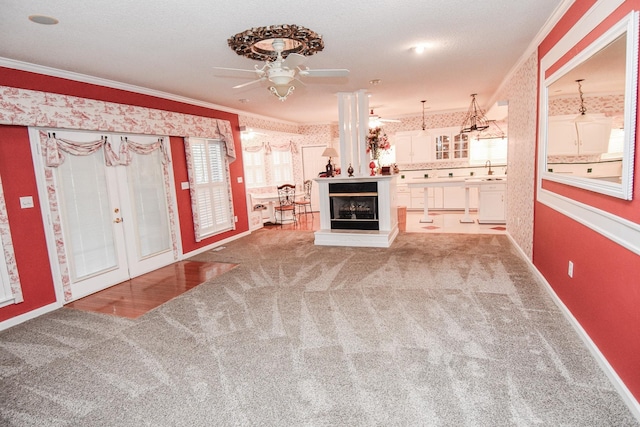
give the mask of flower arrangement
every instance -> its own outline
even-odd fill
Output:
[[[367,143],[366,152],[369,153],[370,152],[373,159],[378,160],[380,156],[380,150],[387,150],[391,148],[387,135],[384,132],[381,127],[376,127],[374,128],[370,128],[367,139]]]

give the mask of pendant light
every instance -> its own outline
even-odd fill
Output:
[[[425,105],[427,101],[425,100],[421,100],[422,106],[422,121],[421,130],[419,134],[422,136],[428,136],[430,135],[426,127],[425,115],[426,105]]]
[[[581,83],[585,79],[579,79],[575,81],[578,85],[578,89],[580,100],[579,114],[574,120],[574,122],[588,122],[592,121],[591,117],[586,114],[587,109],[586,108],[584,104],[584,100],[582,88]]]

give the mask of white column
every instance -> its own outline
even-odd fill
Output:
[[[369,170],[368,166],[370,161],[369,156],[366,151],[366,145],[365,145],[368,134],[369,107],[367,94],[365,90],[361,90],[357,92],[358,106],[358,119],[356,124],[358,137],[356,142],[358,151],[360,154],[360,176],[365,176],[369,175]]]
[[[342,92],[338,93],[339,130],[340,142],[340,164],[344,175],[350,163],[354,170],[354,176],[360,177],[369,175],[369,157],[366,151],[365,141],[368,134],[368,97],[365,90],[361,90],[353,93],[346,93]]]

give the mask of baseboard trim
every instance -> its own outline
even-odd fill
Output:
[[[212,244],[195,250],[187,253],[183,253],[181,259],[179,260],[183,260],[188,258],[210,250],[230,242],[249,235],[251,234],[251,231],[246,231],[230,237],[216,242]]]
[[[17,325],[45,314],[56,310],[62,307],[64,305],[59,302],[55,302],[50,304],[30,311],[21,315],[16,316],[1,322],[0,323],[0,331],[3,331]]]
[[[527,263],[530,269],[539,280],[554,302],[585,344],[589,351],[603,371],[630,410],[634,417],[640,422],[640,403],[629,390],[601,352],[577,320],[555,292],[544,276],[543,276],[509,233],[505,233],[508,237],[522,257]]]

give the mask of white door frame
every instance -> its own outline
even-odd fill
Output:
[[[56,240],[53,228],[52,214],[49,207],[47,186],[45,175],[45,167],[40,147],[40,134],[41,128],[29,127],[29,133],[31,150],[41,214],[43,219],[44,230],[53,282],[57,303],[62,305],[80,297],[74,295],[71,300],[66,300],[62,278],[62,274],[58,260]],[[170,224],[173,228],[172,232],[175,237],[175,243],[177,250],[175,261],[182,260],[182,249],[174,180],[172,166],[168,165],[170,195],[168,202],[171,206],[175,215],[176,224]],[[167,152],[170,160],[171,158],[170,141],[169,137],[165,137],[167,144]],[[97,135],[108,133],[109,134],[122,134],[124,133],[110,132],[101,133],[97,132]],[[80,132],[95,132],[93,131],[84,131],[80,130]],[[118,283],[112,283],[110,286]]]
[[[321,156],[322,153],[327,146],[328,145],[311,145],[307,146],[302,146],[302,162],[303,182],[306,180],[312,180],[318,177],[319,173],[325,170],[326,159]],[[320,209],[318,186],[316,182],[313,182],[311,196],[311,207],[313,212],[319,212],[319,207]],[[316,170],[311,170],[315,168]]]

